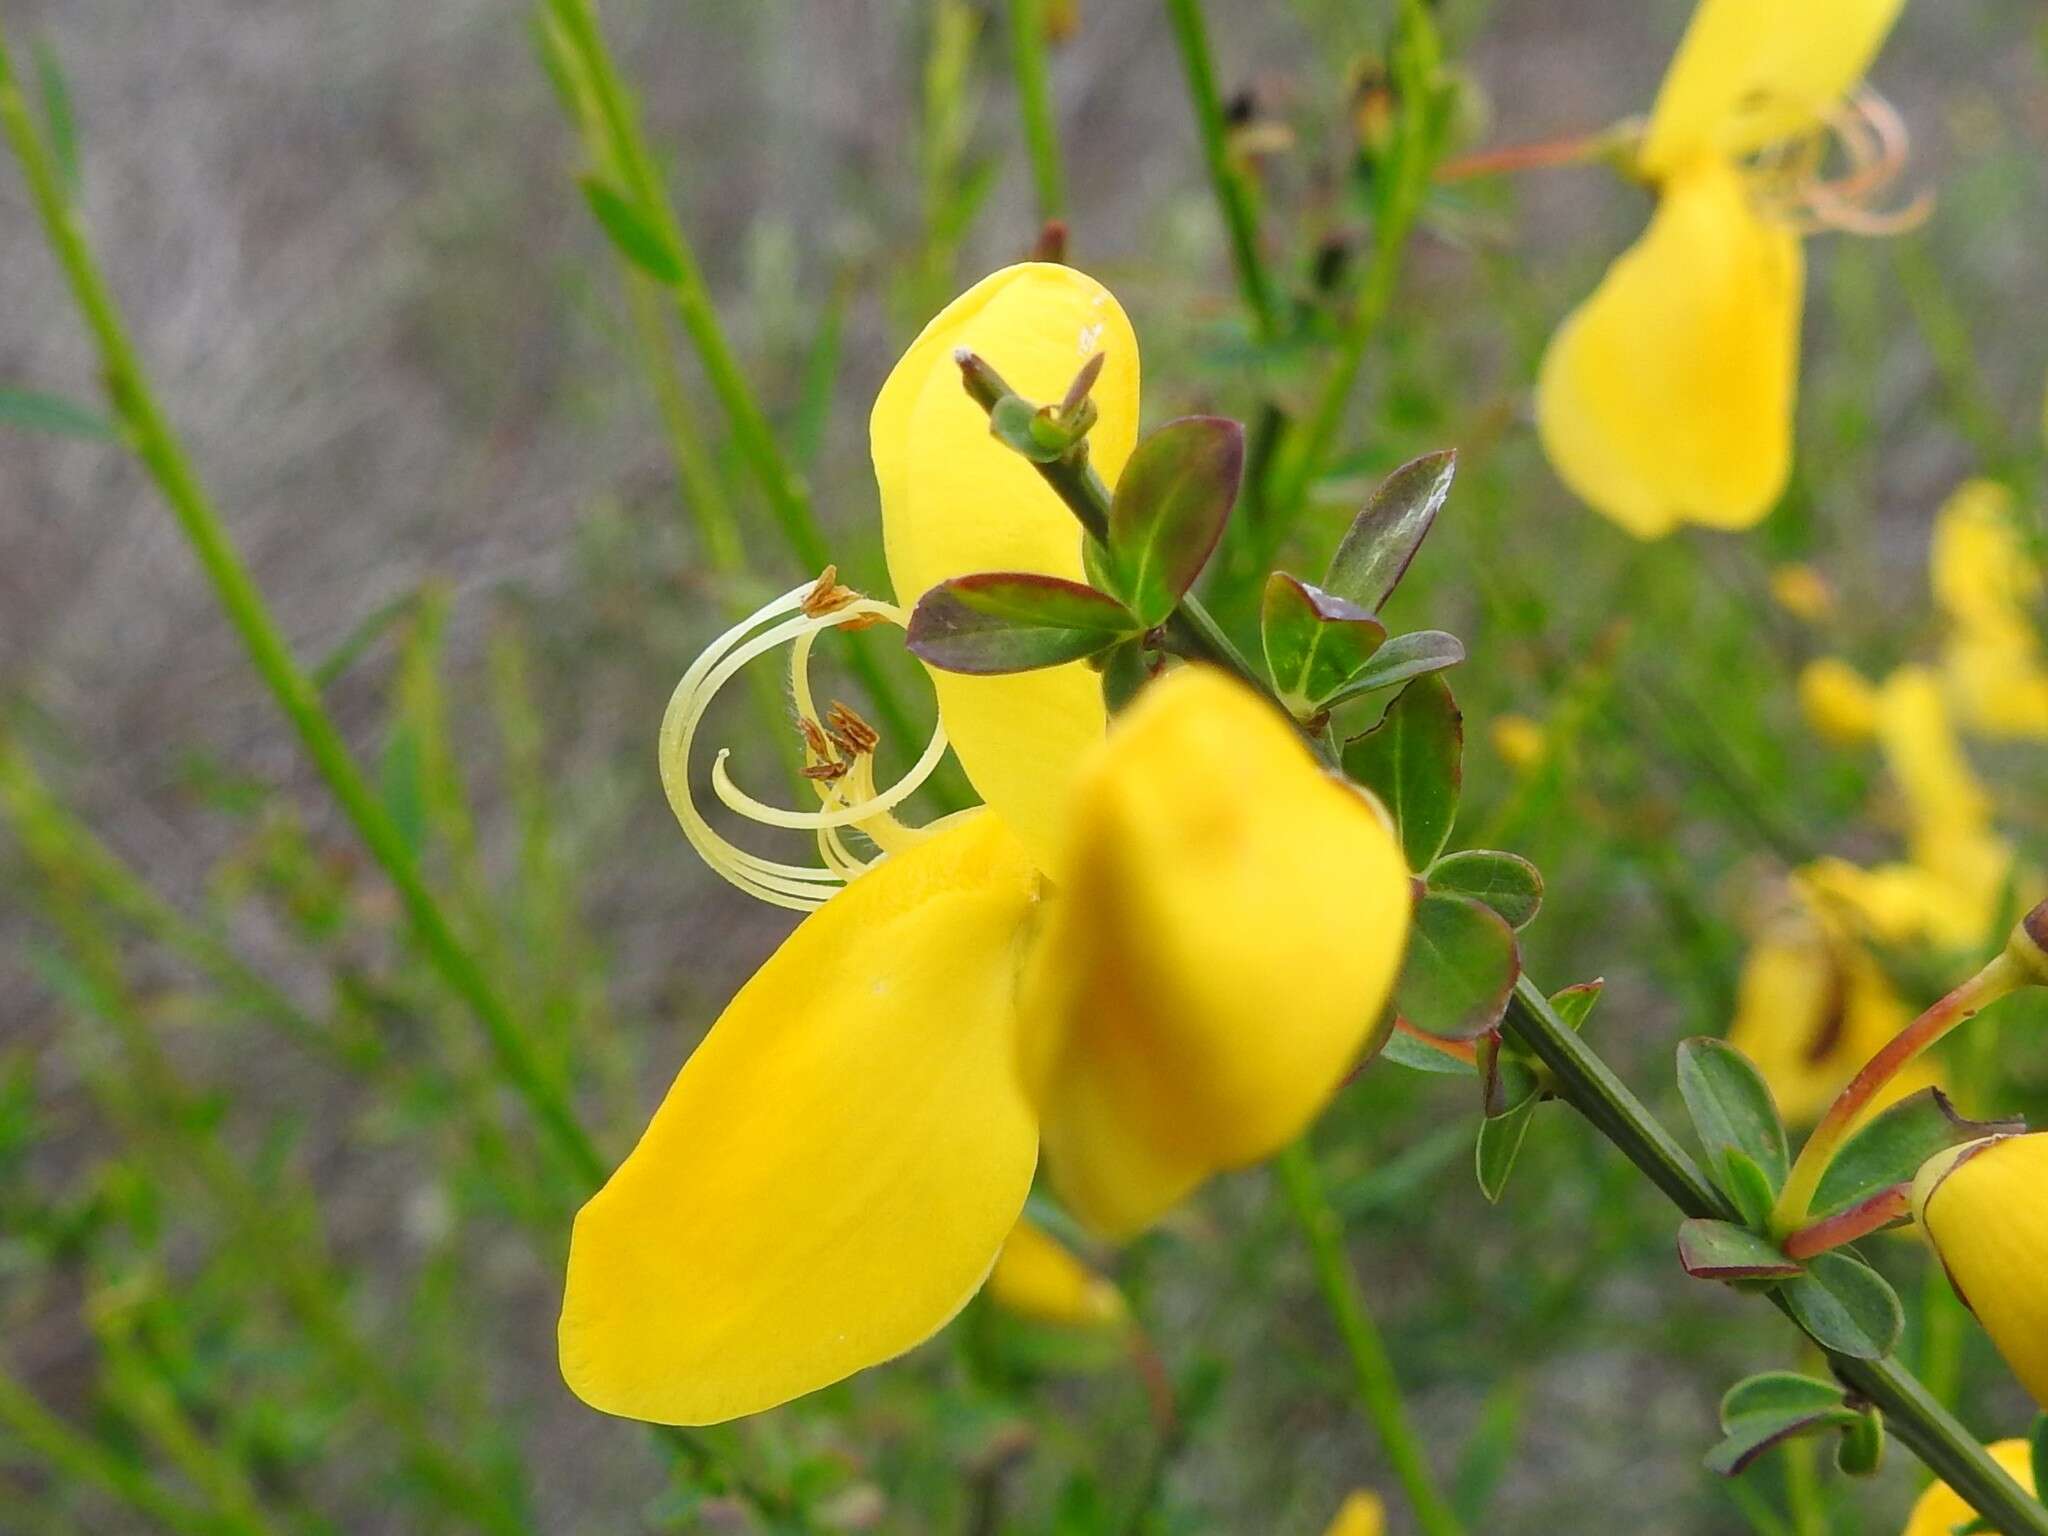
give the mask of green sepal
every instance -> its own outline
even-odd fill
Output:
[[[583,176],[581,184],[594,216],[615,247],[635,265],[664,285],[674,286],[683,273],[674,250],[649,221],[639,207],[596,175]]]
[[[1007,447],[1033,463],[1050,463],[1059,459],[1067,449],[1056,441],[1045,441],[1038,429],[1041,408],[1017,394],[1004,394],[989,409],[990,434]]]
[[[1339,691],[1363,670],[1386,640],[1385,626],[1363,609],[1284,572],[1275,571],[1268,578],[1261,607],[1261,638],[1269,673],[1283,702],[1298,718],[1310,718],[1320,711],[1323,700]]]
[[[1837,1249],[1816,1256],[1801,1275],[1782,1284],[1778,1290],[1795,1320],[1817,1343],[1838,1353],[1860,1359],[1879,1359],[1893,1350],[1903,1329],[1903,1309],[1896,1293],[1883,1277],[1845,1250]]]
[[[1106,554],[1114,591],[1147,628],[1163,624],[1195,581],[1219,541],[1238,494],[1245,454],[1242,425],[1223,417],[1194,416],[1168,423],[1139,444],[1118,478],[1110,506]]]
[[[1488,905],[1516,930],[1524,928],[1539,912],[1544,889],[1542,877],[1534,864],[1516,854],[1493,850],[1468,850],[1441,856],[1430,867],[1426,877],[1429,888],[1472,897]]]
[[[1922,1165],[1932,1156],[1965,1142],[2025,1130],[2025,1121],[1975,1122],[1961,1116],[1941,1089],[1929,1087],[1892,1105],[1849,1139],[1831,1159],[1816,1191],[1812,1209],[1816,1219],[1847,1209],[1888,1188],[1913,1181]]]
[[[1442,1038],[1473,1039],[1498,1026],[1521,969],[1514,933],[1495,912],[1470,898],[1430,893],[1417,902],[1406,959],[1395,989],[1395,1004],[1401,1016],[1414,1028]]]
[[[1456,453],[1449,450],[1425,455],[1397,469],[1381,483],[1339,543],[1323,586],[1330,592],[1376,614],[1397,587],[1448,495],[1456,469]]]
[[[1680,1224],[1677,1241],[1680,1264],[1692,1278],[1722,1281],[1765,1279],[1792,1279],[1801,1275],[1801,1268],[1765,1238],[1737,1223],[1703,1218],[1689,1218]]]
[[[1427,870],[1445,844],[1455,821],[1462,780],[1462,718],[1449,688],[1439,677],[1416,678],[1388,705],[1378,725],[1343,745],[1342,762],[1347,775],[1378,795],[1393,816],[1410,870]]]
[[[1121,603],[1089,586],[1035,573],[996,572],[961,576],[935,586],[918,601],[906,630],[906,646],[914,655],[943,670],[979,675],[1015,673],[1093,657],[1139,632],[1142,628]]]
[[[1721,1039],[1701,1037],[1683,1041],[1678,1050],[1678,1085],[1710,1165],[1720,1167],[1729,1148],[1743,1152],[1765,1172],[1773,1193],[1782,1186],[1790,1165],[1786,1133],[1767,1084],[1750,1059]]]

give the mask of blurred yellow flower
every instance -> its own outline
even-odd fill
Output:
[[[1125,1299],[1114,1283],[1094,1271],[1029,1217],[1020,1219],[1005,1242],[987,1282],[989,1298],[1007,1311],[1031,1320],[1072,1328],[1116,1328],[1129,1320]]]
[[[1385,1525],[1384,1507],[1380,1499],[1369,1491],[1359,1490],[1351,1493],[1340,1507],[1323,1536],[1383,1536]]]
[[[1751,527],[1775,504],[1789,472],[1804,274],[1799,229],[1782,182],[1802,157],[1793,146],[1814,140],[1831,123],[1875,56],[1902,0],[1819,0],[1789,8],[1761,0],[1701,0],[1659,92],[1638,154],[1639,171],[1657,186],[1658,205],[1645,235],[1615,262],[1598,288],[1557,330],[1540,367],[1536,400],[1539,434],[1558,475],[1580,498],[1637,537],[1657,538],[1688,522],[1726,529]],[[1782,148],[1793,151],[1751,165],[1745,158]]]
[[[2048,1132],[1995,1138],[1943,1153],[1924,1167],[1914,1187],[1914,1213],[1939,1254],[1955,1286],[2028,1392],[2048,1409],[2048,1215]]]
[[[1804,563],[1787,563],[1776,567],[1770,572],[1769,585],[1773,599],[1787,612],[1809,624],[1817,624],[1832,616],[1835,604],[1834,589],[1815,567]]]
[[[1495,751],[1508,766],[1518,773],[1526,774],[1533,771],[1542,761],[1547,749],[1547,733],[1539,722],[1523,714],[1507,713],[1495,716],[1489,728],[1490,738]]]
[[[1812,895],[1804,878],[1794,877],[1787,902],[1767,919],[1746,957],[1739,984],[1736,1015],[1727,1038],[1759,1067],[1787,1121],[1806,1125],[1818,1119],[1858,1069],[1913,1019],[1914,1012],[1897,994],[1876,958]],[[1939,1081],[1933,1066],[1919,1063],[1901,1073],[1884,1091],[1879,1103],[1889,1103]]]
[[[1405,947],[1412,893],[1399,849],[1375,805],[1321,768],[1289,723],[1238,682],[1194,666],[1153,683],[1109,731],[1096,675],[1077,665],[1001,678],[933,673],[942,729],[904,782],[873,791],[873,731],[843,708],[817,714],[804,663],[822,629],[907,615],[824,582],[786,595],[718,641],[686,674],[662,728],[663,780],[692,844],[735,884],[809,915],[741,990],[684,1066],[636,1149],[577,1216],[559,1335],[564,1378],[593,1407],[665,1423],[710,1423],[768,1408],[901,1353],[942,1327],[985,1282],[1018,1221],[1043,1140],[1052,1185],[1077,1214],[1108,1234],[1136,1231],[1214,1172],[1263,1158],[1299,1134],[1340,1083],[1381,1019]],[[891,577],[903,606],[949,576],[996,568],[1081,577],[1079,528],[1026,461],[997,443],[961,386],[953,351],[970,346],[1027,394],[1055,398],[1089,356],[1105,351],[1092,452],[1113,481],[1137,435],[1136,338],[1108,290],[1068,267],[1028,263],[994,275],[951,304],[915,342],[883,388],[871,422]],[[711,696],[746,661],[784,643],[821,812],[787,812],[746,797],[717,759],[712,787],[735,811],[817,835],[824,868],[765,861],[725,841],[694,806],[688,751]],[[986,806],[915,829],[892,813],[949,738]],[[882,850],[863,862],[844,838],[850,828]]]
[[[1945,1484],[1936,1483],[1925,1491],[1915,1505],[1901,1536],[1949,1536],[1971,1525],[1977,1519],[1976,1510]],[[1987,1446],[1988,1454],[2029,1493],[2035,1492],[2029,1443],[2024,1440],[2012,1439]]]
[[[1832,744],[1846,746],[1868,741],[1877,731],[1879,711],[1877,689],[1855,669],[1837,658],[1823,657],[1808,664],[1798,677],[1797,692],[1803,715],[1816,734]]]
[[[1993,481],[1973,480],[1958,488],[1937,515],[1930,558],[1934,595],[1948,623],[1940,657],[1943,682],[1963,727],[1985,736],[2048,738],[2048,666],[2044,661],[2037,617],[2044,588],[2043,572],[2022,531],[2012,493]]]

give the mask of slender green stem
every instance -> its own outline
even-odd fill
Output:
[[[592,0],[543,0],[575,65],[579,82],[588,91],[592,113],[577,124],[598,164],[614,166],[628,198],[651,225],[664,248],[675,276],[665,287],[731,429],[733,441],[762,492],[783,539],[805,572],[815,574],[831,563],[830,547],[818,522],[807,485],[784,454],[722,327],[696,256],[646,142],[635,105],[606,45]],[[906,742],[921,738],[896,686],[869,648],[855,636],[847,654],[884,727]]]
[[[1942,998],[1892,1039],[1857,1074],[1833,1102],[1800,1151],[1772,1213],[1772,1228],[1781,1238],[1799,1229],[1806,1221],[1814,1197],[1833,1158],[1869,1114],[1878,1093],[1915,1059],[1983,1008],[2027,983],[2028,973],[2010,951],[2004,951],[1975,976]]]
[[[605,1162],[573,1114],[565,1088],[541,1071],[512,1016],[473,956],[465,949],[417,867],[404,837],[357,766],[309,676],[297,661],[157,401],[94,255],[16,84],[4,36],[0,32],[0,125],[22,167],[35,207],[80,311],[97,345],[109,393],[131,449],[154,478],[261,677],[362,840],[395,888],[422,949],[451,989],[467,1003],[484,1030],[500,1069],[573,1169],[593,1184],[604,1175]]]
[[[62,1476],[84,1486],[95,1487],[115,1497],[174,1536],[220,1536],[217,1519],[165,1491],[144,1469],[104,1448],[100,1443],[74,1430],[0,1366],[0,1427]]]
[[[1282,321],[1280,295],[1260,250],[1256,198],[1251,184],[1230,149],[1228,125],[1200,0],[1166,0],[1166,10],[1179,50],[1209,178],[1225,226],[1238,285],[1257,340],[1269,341],[1280,333]]]
[[[1345,1248],[1340,1218],[1330,1203],[1307,1141],[1298,1141],[1281,1152],[1273,1162],[1298,1224],[1308,1244],[1318,1284],[1349,1358],[1359,1401],[1376,1432],[1425,1536],[1462,1536],[1462,1527],[1448,1502],[1437,1487],[1421,1439],[1410,1422],[1396,1373]]]
[[[1044,0],[1009,0],[1011,60],[1040,221],[1065,219],[1064,175],[1050,80]]]

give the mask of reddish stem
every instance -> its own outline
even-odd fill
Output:
[[[1856,1240],[1893,1223],[1905,1215],[1910,1207],[1912,1185],[1902,1183],[1883,1190],[1861,1202],[1796,1231],[1784,1240],[1781,1248],[1788,1257],[1803,1262],[1819,1254]]]

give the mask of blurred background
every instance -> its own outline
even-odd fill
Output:
[[[96,362],[13,166],[0,170],[0,387],[79,402],[76,420],[0,419],[0,674],[8,827],[0,846],[0,1532],[600,1532],[769,1528],[710,1471],[572,1400],[556,1373],[552,1328],[575,1179],[552,1162],[260,687],[156,489],[95,426]],[[801,579],[679,333],[657,344],[703,474],[681,485],[639,314],[576,182],[589,160],[538,62],[526,11],[500,0],[10,0],[1,11],[18,72],[75,121],[78,200],[161,397],[303,661],[544,1062],[571,1079],[607,1157],[620,1156],[704,1026],[788,928],[699,865],[661,802],[652,738],[675,678],[732,614]],[[1959,480],[1988,473],[2039,505],[2048,324],[2048,28],[2037,0],[1911,4],[1872,77],[1912,129],[1908,187],[1934,191],[1933,218],[1902,239],[1811,241],[1798,470],[1784,506],[1755,534],[1636,545],[1573,502],[1536,452],[1527,398],[1544,340],[1642,224],[1646,195],[1591,167],[1458,185],[1431,203],[1299,545],[1313,572],[1374,478],[1422,450],[1460,448],[1458,489],[1399,601],[1401,619],[1465,638],[1466,839],[1526,852],[1551,886],[1526,951],[1548,986],[1605,975],[1598,1043],[1653,1104],[1669,1110],[1672,1043],[1726,1029],[1758,892],[1818,851],[1881,859],[1898,843],[1876,758],[1823,745],[1800,723],[1792,679],[1823,651],[1879,673],[1927,644],[1929,520]],[[1916,1475],[1903,1454],[1870,1486],[1774,1459],[1739,1497],[1699,1468],[1720,1391],[1743,1372],[1801,1362],[1778,1318],[1677,1272],[1668,1209],[1607,1147],[1561,1111],[1543,1115],[1501,1207],[1473,1187],[1469,1090],[1386,1066],[1350,1088],[1317,1134],[1354,1253],[1439,1466],[1488,1532],[1890,1530]],[[1040,222],[1019,124],[1007,8],[952,0],[617,0],[603,17],[728,333],[852,582],[882,588],[866,410],[908,337],[961,286],[1030,250]],[[1319,1532],[1348,1488],[1391,1484],[1348,1391],[1299,1241],[1260,1172],[1223,1179],[1165,1231],[1102,1261],[1130,1293],[1176,1384],[1183,1428],[1163,1448],[1140,1376],[1121,1353],[975,1309],[909,1360],[699,1442],[827,1530]],[[1260,348],[1246,331],[1165,8],[1138,0],[1075,0],[1051,61],[1074,259],[1116,289],[1146,346],[1147,420],[1305,397],[1325,343]],[[1233,0],[1208,18],[1276,273],[1313,310],[1316,271],[1350,271],[1370,229],[1353,181],[1386,5]],[[1646,109],[1688,7],[1607,0],[1444,0],[1439,21],[1464,83],[1464,147],[1576,134]],[[1982,1434],[2021,1432],[2021,1399],[1903,1241],[1879,1254],[1919,1317],[1948,1319],[1940,1385]],[[1973,748],[2008,836],[2037,867],[2048,853],[2039,746]],[[1987,1083],[2005,1112],[2048,1101],[2048,1042],[2016,1012]],[[784,752],[740,689],[719,726],[747,783],[773,785]],[[1818,627],[1772,603],[1771,570],[1794,559],[1822,572],[1837,601]],[[1510,712],[1537,723],[1545,750],[1501,753],[1490,724]],[[1932,963],[1910,982],[1927,1002],[1955,977]],[[919,708],[924,685],[875,647]]]

